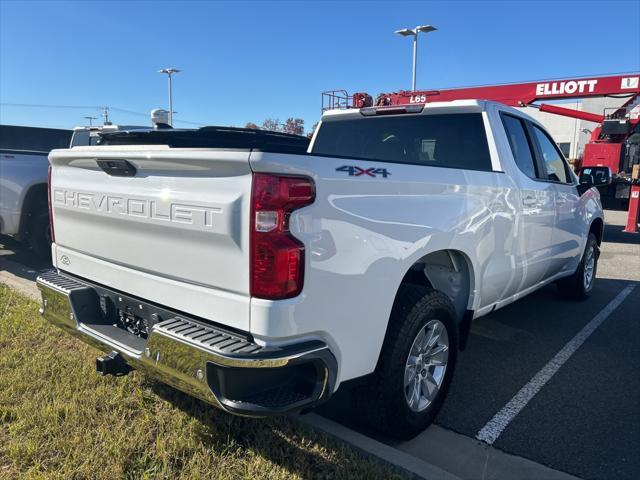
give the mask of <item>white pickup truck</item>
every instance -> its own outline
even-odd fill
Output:
[[[38,277],[46,319],[110,354],[97,359],[99,373],[121,375],[135,367],[233,414],[257,416],[308,411],[327,399],[347,380],[365,377],[356,391],[363,413],[373,426],[397,438],[414,436],[432,421],[444,399],[459,352],[465,346],[472,320],[504,306],[553,281],[568,295],[583,299],[593,288],[603,227],[603,214],[596,186],[610,181],[610,171],[596,167],[577,179],[551,138],[536,121],[502,104],[483,101],[456,101],[397,107],[374,107],[325,113],[310,143],[302,137],[251,130],[211,127],[195,130],[150,130],[102,134],[101,145],[53,151],[50,155],[54,271]]]

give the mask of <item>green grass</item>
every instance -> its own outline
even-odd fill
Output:
[[[123,478],[246,479],[335,478],[388,478],[395,475],[378,463],[355,452],[346,446],[284,418],[257,420],[233,417],[188,396],[155,382],[136,372],[121,378],[101,377],[96,374],[94,363],[100,352],[67,335],[49,324],[38,315],[36,303],[0,284],[0,478],[118,479]]]

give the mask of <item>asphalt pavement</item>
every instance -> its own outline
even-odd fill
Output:
[[[455,375],[448,395],[436,420],[436,426],[408,442],[397,442],[363,428],[354,412],[349,393],[352,384],[344,384],[334,399],[321,409],[324,415],[464,478],[560,478],[562,472],[586,479],[640,479],[640,234],[622,233],[627,212],[606,211],[607,224],[595,289],[587,301],[571,301],[559,296],[555,286],[548,286],[508,306],[474,322],[467,349],[459,356]],[[525,388],[594,318],[608,312],[607,307],[630,285],[634,287],[621,303],[605,316],[603,321],[526,403],[491,446],[477,440],[478,433]],[[536,463],[519,463],[518,459],[531,461]]]

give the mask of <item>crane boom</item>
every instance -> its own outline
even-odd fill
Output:
[[[574,163],[577,169],[603,165],[609,166],[614,174],[614,184],[610,190],[616,198],[629,198],[632,170],[640,161],[640,144],[637,137],[640,132],[640,72],[617,75],[586,77],[518,83],[434,90],[403,91],[379,94],[375,100],[368,94],[360,92],[349,96],[345,90],[322,92],[322,109],[377,107],[394,106],[471,99],[496,101],[514,107],[533,107],[545,112],[593,122],[600,124],[592,130],[591,140],[585,145],[583,157]],[[548,100],[580,99],[590,97],[613,97],[625,99],[622,105],[602,114],[592,113],[538,102]]]
[[[604,115],[561,107],[549,104],[542,104],[538,106],[531,104],[530,107],[538,107],[540,111],[568,117],[575,118],[596,123],[602,123],[605,119]]]
[[[386,94],[394,105],[416,103],[426,103],[438,101],[448,101],[464,99],[478,99],[498,101],[510,106],[523,106],[542,100],[568,99],[617,95],[627,95],[632,96],[640,94],[640,73],[632,74],[557,80],[459,88],[424,91],[400,91],[396,93]]]

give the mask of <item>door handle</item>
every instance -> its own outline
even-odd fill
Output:
[[[527,196],[522,199],[522,201],[523,205],[528,206],[535,205],[537,202],[535,197],[531,196]]]

